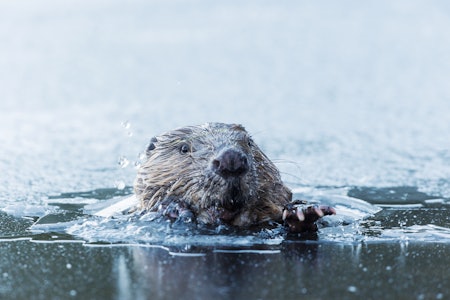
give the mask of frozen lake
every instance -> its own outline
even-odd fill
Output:
[[[0,298],[109,298],[114,299],[177,298],[264,298],[306,296],[313,298],[375,298],[444,299],[449,297],[450,210],[450,5],[444,1],[374,1],[362,4],[358,1],[311,3],[304,1],[228,1],[220,4],[207,1],[43,1],[0,2],[0,254]],[[151,137],[179,126],[209,122],[242,123],[282,172],[284,181],[301,197],[313,201],[367,201],[383,210],[351,225],[321,229],[318,241],[280,240],[257,236],[219,236],[202,239],[170,239],[149,234],[148,228],[124,222],[112,224],[86,216],[82,207],[129,195],[141,153]],[[40,217],[42,227],[30,227]],[[343,205],[342,212],[353,209],[351,204]]]

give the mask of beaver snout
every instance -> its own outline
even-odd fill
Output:
[[[244,153],[236,149],[226,149],[219,154],[216,158],[212,160],[212,170],[217,174],[224,178],[235,177],[239,177],[245,175],[249,169],[249,165],[247,157]]]

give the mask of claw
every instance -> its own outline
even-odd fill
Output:
[[[323,205],[319,206],[319,209],[326,215],[334,215],[336,214],[336,210],[332,207],[327,206]]]
[[[299,220],[299,221],[303,221],[305,220],[305,216],[302,209],[297,209],[296,214]]]
[[[283,221],[286,220],[287,217],[289,213],[287,209],[285,209],[283,210],[282,219]]]
[[[317,216],[322,217],[324,216],[324,212],[318,207],[315,207],[313,208],[315,212],[317,215]]]

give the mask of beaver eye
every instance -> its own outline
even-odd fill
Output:
[[[147,152],[149,152],[155,149],[156,147],[154,143],[150,143],[147,148],[147,150],[146,148]]]
[[[190,152],[190,148],[189,144],[185,143],[182,143],[179,148],[180,153],[182,154],[186,154]]]
[[[155,144],[157,141],[156,137],[153,137],[150,141],[150,142],[147,147],[146,152],[149,153],[156,148]]]

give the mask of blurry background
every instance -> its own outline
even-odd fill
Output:
[[[445,1],[326,1],[318,3],[307,1],[146,1],[142,0],[38,1],[0,1],[0,197],[2,205],[19,201],[38,203],[47,195],[132,184],[135,172],[134,165],[151,136],[179,126],[214,121],[242,123],[266,152],[278,164],[290,186],[412,186],[437,197],[450,197],[450,4]]]

